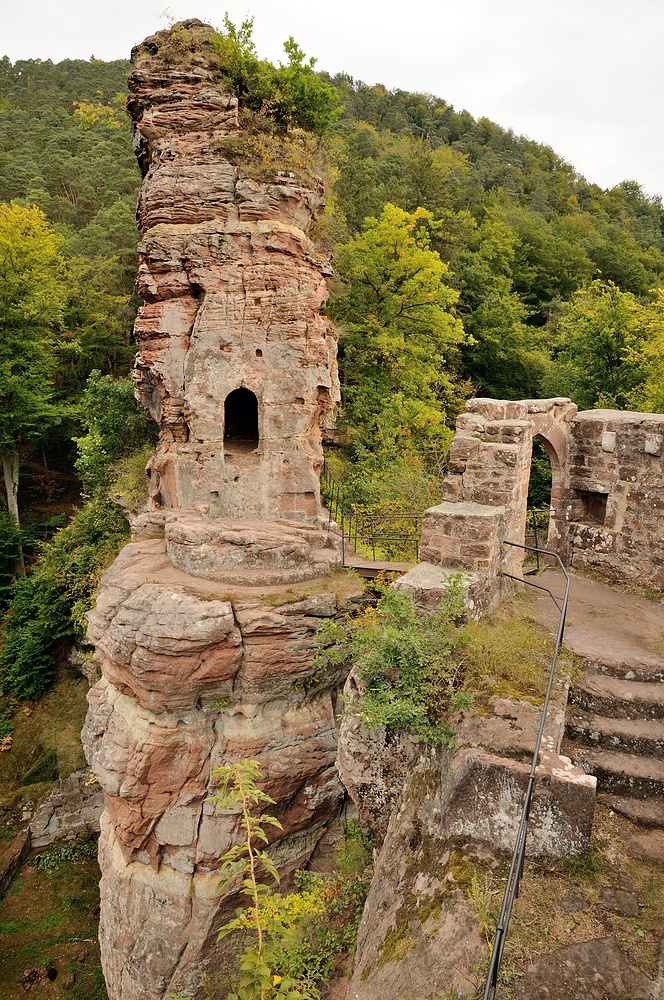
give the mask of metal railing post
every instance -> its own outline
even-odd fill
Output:
[[[502,575],[548,593],[558,608],[560,617],[538,732],[534,748],[533,757],[526,792],[498,923],[483,996],[483,1000],[495,1000],[498,975],[508,929],[514,903],[517,898],[525,860],[527,828],[537,767],[541,745],[553,684],[559,651],[563,640],[570,585],[570,579],[558,553],[504,540],[503,544],[512,546],[527,551],[536,551],[555,558],[565,577],[565,594],[560,604],[550,589],[509,573],[503,573]]]

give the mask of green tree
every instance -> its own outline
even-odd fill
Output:
[[[632,293],[621,291],[617,285],[597,279],[586,288],[579,290],[562,308],[556,324],[557,328],[553,348],[555,361],[549,389],[571,396],[582,408],[603,407],[626,409],[647,378],[646,355],[654,335],[654,318],[650,313],[651,307],[641,304]],[[661,316],[660,306],[656,315]]]
[[[223,27],[215,33],[212,44],[220,57],[220,67],[238,96],[241,105],[272,119],[281,128],[300,127],[318,135],[325,133],[340,114],[339,94],[315,72],[315,58],[307,59],[303,51],[291,36],[283,45],[288,61],[276,67],[267,60],[258,57],[253,39],[253,18],[248,18],[238,26],[234,25],[226,13]]]
[[[13,203],[0,205],[0,452],[9,512],[18,526],[19,447],[23,442],[42,435],[46,424],[56,419],[57,413],[52,401],[56,364],[55,331],[62,319],[66,295],[61,241],[49,228],[44,214],[34,206],[23,207]],[[23,554],[19,553],[18,573],[24,575]]]
[[[643,374],[643,380],[632,392],[629,397],[629,405],[638,411],[664,413],[664,289],[655,289],[652,294],[653,298],[642,314],[642,330],[645,336],[637,340],[626,349],[626,360],[635,364]]]
[[[346,284],[344,294],[333,304],[333,313],[342,323],[340,366],[344,388],[343,429],[356,457],[372,456],[380,462],[394,462],[408,452],[424,453],[429,446],[446,441],[450,434],[446,420],[448,408],[457,404],[459,390],[454,373],[453,360],[456,346],[463,337],[463,327],[451,312],[459,294],[449,286],[449,268],[430,247],[430,227],[436,225],[431,214],[422,208],[410,214],[388,203],[378,218],[367,219],[362,233],[339,250],[336,260],[337,271]]]
[[[466,253],[461,272],[464,286],[462,305],[464,324],[470,336],[463,349],[467,373],[481,394],[503,398],[537,397],[539,385],[547,364],[546,352],[539,342],[538,330],[526,324],[528,312],[522,300],[513,287],[513,271],[518,241],[517,235],[495,211],[489,211],[478,230],[478,246],[474,253]]]
[[[75,466],[81,478],[85,492],[91,496],[106,496],[111,488],[114,465],[146,445],[154,445],[157,437],[157,427],[136,405],[132,378],[115,379],[94,369],[88,379],[82,402],[84,435],[76,440],[78,455]]]

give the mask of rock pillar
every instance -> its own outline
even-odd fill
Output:
[[[83,739],[90,764],[106,796],[100,839],[102,959],[110,1000],[161,1000],[174,991],[202,997],[201,972],[221,964],[216,931],[242,900],[217,894],[218,859],[239,837],[238,815],[216,815],[208,800],[213,768],[246,757],[258,759],[283,830],[275,830],[270,852],[284,876],[304,865],[339,813],[345,795],[335,768],[336,745],[335,698],[342,677],[312,674],[315,631],[323,619],[342,613],[360,587],[333,573],[339,549],[321,514],[318,474],[322,461],[320,424],[335,400],[335,334],[318,310],[326,298],[326,265],[305,233],[323,204],[323,186],[259,162],[246,153],[254,139],[222,74],[207,25],[191,20],[148,39],[134,50],[129,105],[144,182],[139,201],[139,290],[145,301],[136,322],[138,399],[160,426],[159,443],[149,467],[150,509],[133,523],[133,538],[104,577],[88,629],[103,676],[92,690]]]

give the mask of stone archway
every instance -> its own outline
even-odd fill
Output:
[[[425,512],[420,550],[422,562],[403,579],[416,590],[441,592],[441,573],[465,570],[470,574],[469,601],[478,612],[496,606],[501,598],[502,574],[520,575],[523,553],[518,548],[502,544],[507,540],[523,544],[533,437],[541,438],[552,463],[552,509],[547,547],[557,553],[567,566],[591,569],[608,577],[664,590],[664,415],[595,410],[578,413],[576,405],[566,398],[513,401],[478,398],[468,401],[465,413],[459,416],[443,491],[443,502]]]
[[[571,421],[577,413],[577,406],[567,399],[509,401],[477,398],[467,402],[466,413],[458,417],[456,433],[452,442],[447,476],[443,486],[443,502],[425,513],[422,532],[421,557],[423,561],[452,570],[466,569],[476,576],[481,592],[477,597],[478,605],[492,607],[500,600],[499,578],[503,572],[520,576],[524,553],[519,548],[503,546],[505,540],[523,544],[525,537],[528,487],[530,475],[533,437],[542,439],[552,464],[552,507],[556,509],[550,520],[548,546],[557,552],[562,546],[563,490]]]
[[[254,452],[259,444],[259,404],[256,395],[250,390],[244,387],[239,387],[229,393],[224,402],[224,446],[231,446],[238,452]]]
[[[567,465],[568,449],[571,421],[576,414],[576,406],[568,400],[553,400],[533,401],[529,404],[534,407],[541,403],[553,403],[557,405],[543,411],[528,412],[532,426],[532,439],[539,439],[546,450],[551,465],[552,479],[550,502],[551,513],[548,532],[547,547],[560,553],[563,535],[562,526],[565,517],[563,512],[565,472]]]

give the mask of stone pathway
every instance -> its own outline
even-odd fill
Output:
[[[664,860],[664,657],[658,650],[664,638],[664,601],[653,601],[577,575],[572,576],[565,644],[578,655],[582,671],[572,687],[566,717],[566,731],[562,752],[598,780],[598,798],[642,828],[633,848],[654,860]],[[537,617],[551,630],[557,623],[557,612],[547,595],[538,594],[535,602]],[[560,572],[546,571],[537,580],[560,595],[564,586]]]

